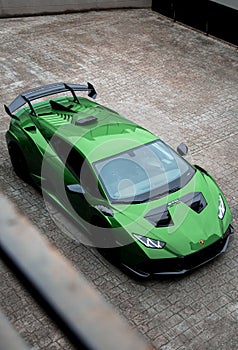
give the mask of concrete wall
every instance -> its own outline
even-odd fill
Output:
[[[96,10],[100,9],[121,8],[138,8],[151,7],[152,0],[39,0],[0,0],[0,17],[6,17],[26,15],[46,14],[55,13],[71,12],[76,11],[89,10],[93,9]]]

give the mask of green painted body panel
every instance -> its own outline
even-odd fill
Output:
[[[217,215],[218,210],[217,199],[221,191],[210,176],[204,175],[197,171],[192,180],[182,189],[174,193],[159,199],[146,203],[127,206],[125,209],[121,205],[114,206],[115,212],[115,217],[122,226],[127,228],[129,233],[136,233],[166,242],[165,249],[148,249],[139,242],[141,248],[150,259],[167,258],[171,258],[190,254],[207,246],[214,242],[224,234],[228,227],[231,221],[231,213],[226,201],[227,212],[223,220],[218,220]],[[195,212],[182,202],[169,206],[169,210],[175,226],[159,228],[156,228],[144,218],[146,213],[155,208],[178,199],[188,193],[202,191],[205,198],[208,204],[204,210],[199,214]],[[198,241],[204,240],[205,244],[201,245]]]
[[[121,237],[127,237],[129,243],[134,243],[122,247],[120,252],[121,258],[126,264],[133,266],[145,259],[155,260],[181,257],[189,255],[211,245],[222,237],[230,225],[232,218],[229,206],[221,190],[211,176],[194,167],[195,173],[189,182],[179,190],[148,202],[128,205],[111,203],[101,185],[102,198],[90,197],[90,205],[94,208],[98,205],[104,205],[113,212],[113,216],[103,216],[109,226],[115,229],[116,238],[120,241]],[[14,141],[19,145],[27,161],[32,179],[37,186],[41,186],[41,163],[44,155],[53,177],[57,178],[57,174],[65,165],[48,143],[52,138],[57,137],[66,142],[86,158],[93,172],[92,163],[96,161],[157,140],[157,136],[115,112],[86,98],[79,97],[79,103],[74,102],[72,97],[61,97],[52,99],[69,109],[67,110],[52,110],[49,100],[33,104],[37,115],[32,115],[29,107],[22,108],[16,115],[20,120],[11,119],[10,127],[6,134],[7,145]],[[173,225],[164,227],[155,227],[145,217],[148,212],[167,204],[168,211],[173,221]],[[206,201],[206,206],[199,214],[179,199],[187,194],[201,191]],[[167,243],[163,249],[156,249],[148,248],[135,238],[132,234],[136,234]],[[226,209],[223,220],[218,218],[218,195],[222,195]],[[86,125],[75,125],[75,122],[92,116],[98,119],[94,122]],[[77,180],[67,168],[65,172],[66,183],[77,183]],[[64,201],[51,191],[47,190],[52,198],[68,211]],[[85,212],[89,212],[88,203],[85,200]]]
[[[104,106],[98,104],[85,98],[79,97],[80,105],[75,103],[72,109],[75,113],[66,112],[61,112],[49,114],[48,113],[50,107],[48,102],[40,102],[33,105],[39,117],[32,116],[32,118],[42,134],[48,138],[48,139],[54,135],[60,136],[79,150],[92,162],[124,151],[142,144],[155,140],[157,137],[148,131],[136,124]],[[75,126],[75,121],[89,117],[93,116],[97,118],[97,122],[95,124],[80,126]],[[72,98],[55,98],[54,100],[64,105],[73,105]],[[29,107],[25,108],[26,122],[29,121]],[[94,152],[91,150],[97,150]]]

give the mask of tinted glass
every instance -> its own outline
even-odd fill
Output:
[[[109,158],[98,161],[94,163],[94,167],[97,172],[107,194],[112,202],[118,202],[122,203],[133,202],[141,202],[151,200],[155,198],[177,190],[185,185],[191,178],[195,171],[188,162],[187,162],[163,142],[159,140],[133,149],[132,149]]]

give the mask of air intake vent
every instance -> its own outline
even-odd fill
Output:
[[[153,226],[158,227],[165,227],[174,225],[169,212],[167,208],[167,205],[166,205],[154,209],[149,212],[148,213],[144,218],[148,220]]]
[[[207,203],[202,193],[200,192],[196,192],[194,193],[190,193],[180,198],[180,201],[184,202],[187,205],[193,210],[198,213],[202,212],[202,210],[206,207]]]
[[[168,205],[163,205],[163,206],[153,209],[146,214],[144,218],[150,222],[153,226],[158,227],[165,227],[174,225],[173,221],[170,214],[168,210]],[[182,202],[184,203],[197,213],[201,213],[205,207],[206,207],[207,203],[202,193],[200,192],[196,192],[194,193],[190,193],[176,200],[176,203]]]
[[[79,126],[83,126],[93,124],[97,122],[97,118],[93,116],[90,116],[86,117],[82,119],[77,120],[75,123],[75,125]]]

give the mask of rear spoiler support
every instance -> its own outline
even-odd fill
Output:
[[[88,92],[88,96],[95,99],[97,95],[96,91],[93,85],[89,83],[86,84],[88,85],[70,84],[61,82],[59,83],[50,84],[42,86],[28,90],[22,93],[18,96],[11,102],[9,106],[4,105],[6,113],[11,117],[18,120],[20,119],[12,113],[21,107],[27,102],[29,106],[33,115],[37,116],[31,101],[44,97],[59,93],[70,91],[73,94],[74,102],[79,103],[78,97],[76,95],[75,91],[84,91]]]
[[[79,105],[80,103],[77,96],[76,96],[75,92],[72,87],[71,88],[68,84],[64,84],[66,89],[67,89],[72,93],[74,100],[74,102],[78,103]]]
[[[31,113],[36,116],[37,116],[35,111],[30,101],[25,95],[21,94],[21,96],[28,104],[31,110]]]

